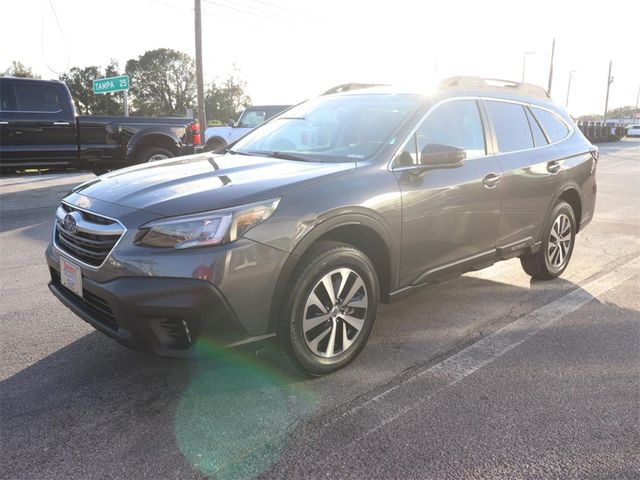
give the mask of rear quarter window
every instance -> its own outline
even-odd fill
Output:
[[[539,122],[545,132],[551,143],[557,142],[567,137],[569,133],[569,129],[564,122],[559,119],[556,115],[536,107],[532,107],[532,110],[536,118]]]

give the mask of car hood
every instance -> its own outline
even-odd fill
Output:
[[[259,156],[231,155],[218,155],[207,153],[150,163],[115,171],[78,186],[73,191],[78,194],[130,208],[144,210],[163,216],[173,216],[225,208],[284,195],[288,192],[332,175],[336,175],[355,168],[355,163],[333,163],[284,160]]]

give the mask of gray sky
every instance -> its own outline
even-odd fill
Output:
[[[546,86],[552,37],[556,37],[556,57],[552,97],[564,105],[569,71],[578,70],[573,75],[569,111],[574,115],[603,112],[608,62],[613,59],[613,81],[609,107],[635,104],[640,78],[640,1],[623,2],[539,0],[527,2],[488,0],[468,0],[431,2],[414,0],[203,0],[204,69],[207,80],[230,73],[235,63],[248,83],[248,91],[255,103],[295,103],[343,82],[378,82],[430,86],[440,78],[461,74],[520,80],[524,52],[535,52],[527,57],[526,81]],[[113,57],[123,70],[126,60],[153,48],[170,47],[194,55],[193,0],[0,0],[0,15],[3,19],[0,31],[0,70],[4,70],[14,58],[30,66],[45,78],[57,78],[57,73],[74,66],[106,65]],[[51,3],[61,25],[59,30]]]

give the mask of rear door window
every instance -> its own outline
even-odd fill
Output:
[[[549,143],[546,138],[543,131],[537,121],[534,117],[529,109],[525,107],[525,109],[533,137],[535,146],[537,147],[546,145]]]
[[[544,130],[551,143],[557,142],[567,137],[569,130],[565,123],[560,120],[557,116],[545,110],[540,109],[532,106],[532,110],[535,116]]]
[[[499,152],[504,153],[521,150],[530,149],[534,147],[533,137],[531,131],[524,107],[520,104],[494,101],[485,101],[488,113],[491,119],[498,145]]]
[[[57,90],[54,86],[34,83],[25,83],[17,82],[14,85],[18,111],[39,112],[57,112],[62,110],[61,104]]]

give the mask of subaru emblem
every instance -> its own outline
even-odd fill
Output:
[[[63,229],[69,233],[75,233],[78,231],[78,227],[76,219],[74,214],[72,214],[76,212],[71,213],[67,213],[63,219]]]

